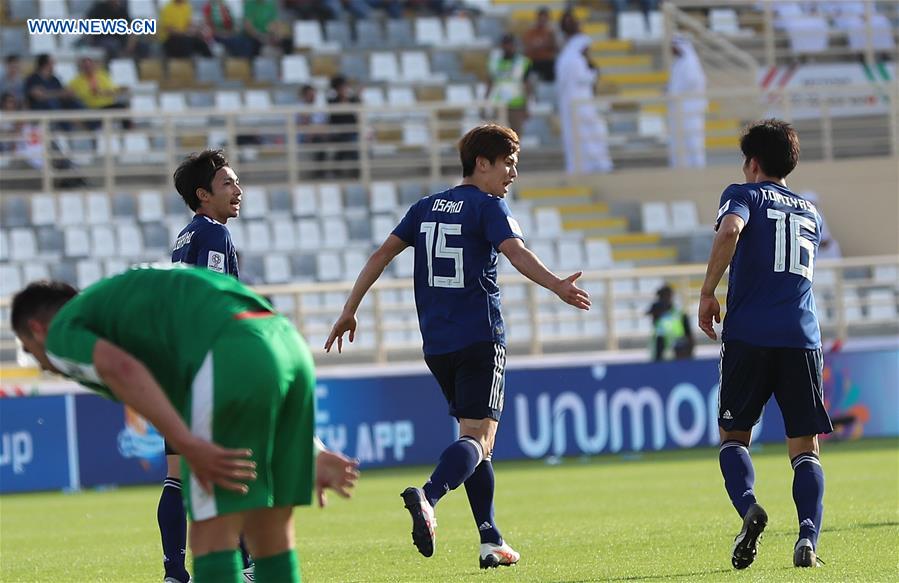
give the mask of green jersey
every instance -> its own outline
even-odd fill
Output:
[[[110,397],[112,393],[102,383],[93,365],[93,350],[98,339],[105,339],[133,355],[147,367],[177,409],[182,410],[192,381],[221,330],[239,314],[245,312],[275,311],[268,302],[232,277],[203,269],[175,265],[162,267],[141,266],[94,284],[65,304],[52,320],[46,341],[46,351],[51,363],[66,376]]]

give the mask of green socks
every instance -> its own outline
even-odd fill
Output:
[[[242,561],[240,553],[236,550],[214,552],[194,558],[193,583],[242,583]]]
[[[255,558],[255,580],[259,583],[301,583],[301,578],[297,556],[294,549],[273,556],[262,558]]]

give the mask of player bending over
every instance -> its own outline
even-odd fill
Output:
[[[421,554],[429,558],[434,553],[436,526],[434,507],[445,494],[464,483],[481,544],[479,561],[482,568],[516,564],[520,555],[505,542],[494,520],[494,472],[491,460],[494,441],[504,402],[505,336],[497,277],[497,253],[503,253],[522,274],[558,295],[564,302],[581,309],[590,309],[589,295],[574,284],[581,272],[560,280],[524,244],[521,230],[503,199],[517,175],[519,140],[514,130],[490,123],[470,130],[458,143],[464,178],[459,186],[421,199],[409,209],[404,218],[367,262],[358,277],[342,313],[334,325],[324,347],[329,351],[336,339],[340,353],[345,332],[352,343],[357,328],[356,312],[365,294],[396,255],[411,245],[415,247],[414,286],[425,361],[439,384],[449,406],[449,414],[458,420],[460,438],[443,451],[437,466],[423,488],[408,487],[401,495],[413,521],[412,540]]]
[[[733,544],[732,565],[739,570],[748,567],[756,557],[758,541],[767,524],[768,517],[753,493],[755,476],[749,450],[752,428],[760,419],[765,405],[773,393],[783,416],[790,460],[794,473],[792,492],[798,515],[799,531],[792,558],[796,567],[816,567],[816,550],[823,512],[824,475],[819,456],[818,433],[831,433],[832,425],[823,403],[822,383],[823,365],[820,334],[812,288],[815,253],[819,245],[821,219],[814,205],[787,189],[785,178],[799,162],[799,139],[792,125],[770,118],[747,127],[739,143],[744,157],[743,172],[746,183],[728,185],[721,197],[713,245],[699,304],[699,327],[712,339],[717,339],[712,320],[720,322],[720,305],[714,294],[726,268],[730,265],[727,312],[722,331],[721,372],[718,421],[721,439],[719,459],[727,493],[744,523]]]
[[[80,294],[63,282],[35,282],[14,296],[11,309],[12,328],[24,347],[48,371],[59,373],[103,394],[119,400],[149,420],[183,457],[184,501],[191,521],[190,538],[196,583],[239,583],[243,575],[237,539],[242,532],[255,559],[255,578],[260,582],[299,582],[298,562],[294,550],[293,506],[310,504],[314,485],[323,504],[325,487],[347,497],[358,476],[357,463],[337,454],[323,451],[316,457],[313,439],[315,409],[313,360],[305,343],[287,319],[275,312],[269,303],[233,278],[201,269],[140,267],[92,285]]]

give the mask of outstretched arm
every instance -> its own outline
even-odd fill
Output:
[[[549,270],[536,255],[525,246],[521,239],[512,237],[505,240],[499,245],[498,250],[505,255],[518,271],[536,283],[556,294],[562,301],[580,309],[588,310],[591,304],[588,293],[584,290],[577,287],[574,282],[581,276],[583,272],[578,272],[562,279]]]
[[[720,223],[714,239],[704,282],[701,289],[698,319],[699,328],[711,339],[716,340],[717,336],[713,328],[712,320],[720,323],[720,305],[715,295],[715,291],[725,271],[733,258],[738,240],[745,223],[741,217],[735,214],[726,214]]]
[[[229,490],[244,493],[248,490],[245,481],[255,479],[255,463],[248,458],[253,454],[249,450],[226,449],[193,435],[179,415],[160,386],[145,365],[125,350],[106,340],[100,338],[94,346],[93,360],[98,376],[117,398],[151,422],[186,460],[203,488],[210,492],[213,483]]]
[[[339,352],[342,352],[343,334],[349,332],[348,338],[350,342],[354,341],[357,322],[355,315],[362,300],[369,289],[377,280],[392,259],[410,245],[395,235],[391,234],[377,250],[370,257],[361,271],[346,302],[342,313],[334,325],[324,346],[325,350],[329,352],[336,338]]]

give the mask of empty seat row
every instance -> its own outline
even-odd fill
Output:
[[[318,21],[299,20],[294,23],[293,34],[295,47],[324,51],[335,50],[355,45],[360,48],[407,47],[414,46],[446,46],[461,47],[482,46],[492,42],[487,38],[478,38],[472,20],[464,16],[455,16],[444,19],[424,16],[413,20],[401,19],[388,20],[385,25],[374,19],[357,20],[353,29],[349,22],[338,20],[325,22],[324,30]]]
[[[670,203],[662,202],[645,202],[641,206],[642,231],[649,233],[658,233],[671,234],[692,232],[700,228],[697,208],[694,201],[674,201]]]

